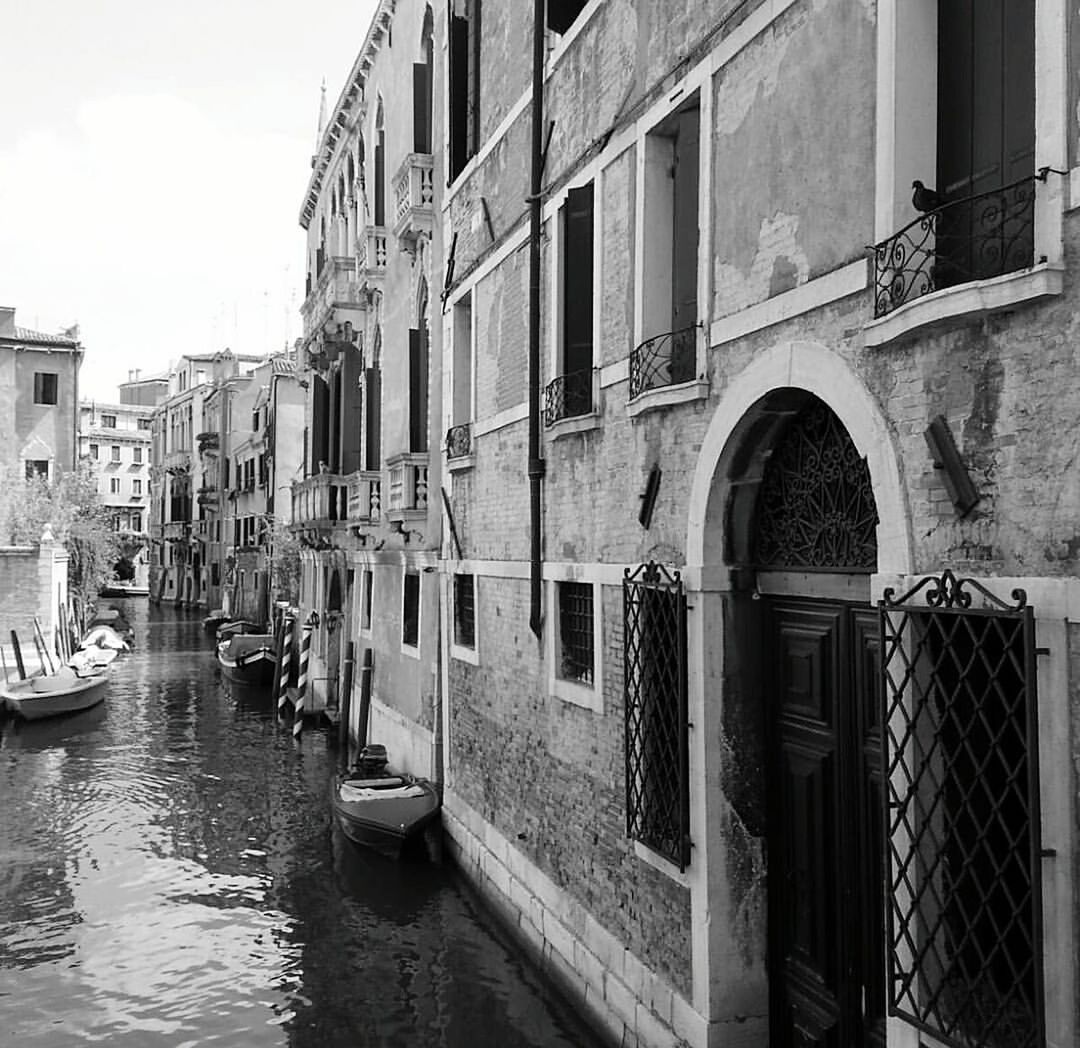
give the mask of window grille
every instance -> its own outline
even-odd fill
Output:
[[[946,572],[939,578],[926,578],[898,599],[888,589],[879,605],[885,709],[882,750],[885,763],[889,917],[890,1009],[953,1048],[1035,1048],[1044,1044],[1040,818],[1034,617],[1023,590],[1013,590],[1014,604],[1005,604],[976,582]]]
[[[680,574],[651,563],[625,572],[623,586],[627,834],[685,870],[689,860],[688,721],[686,678],[686,599]]]
[[[458,646],[471,649],[475,647],[475,613],[474,576],[470,574],[455,574],[454,579],[454,612],[455,642]]]
[[[570,582],[557,583],[559,611],[560,666],[558,675],[561,679],[573,681],[589,686],[593,684],[594,674],[593,625],[594,621],[593,588],[590,583]]]

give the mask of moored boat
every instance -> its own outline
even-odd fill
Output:
[[[217,646],[217,657],[223,673],[231,682],[255,686],[268,686],[272,683],[277,660],[275,637],[271,634],[256,634],[234,633],[220,640]]]
[[[103,585],[98,591],[98,595],[102,597],[132,597],[149,595],[149,587],[132,583],[115,582]]]
[[[436,830],[440,811],[440,798],[433,784],[429,780],[391,771],[386,766],[385,747],[369,746],[363,750],[357,766],[332,778],[331,803],[337,820],[345,836],[356,844],[373,849],[391,858],[397,859],[412,846],[422,842]]]
[[[104,700],[109,677],[103,672],[81,675],[67,667],[62,667],[56,674],[42,676],[35,676],[22,680],[6,682],[0,689],[0,696],[10,711],[28,720],[34,720],[87,710]]]

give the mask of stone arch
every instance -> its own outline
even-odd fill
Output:
[[[814,394],[835,413],[868,465],[877,512],[878,572],[906,574],[913,570],[914,556],[900,457],[883,413],[865,385],[842,357],[815,341],[782,342],[763,353],[730,383],[716,408],[699,453],[689,496],[686,555],[687,565],[693,568],[726,563],[733,539],[726,522],[739,522],[752,508],[747,495],[740,496],[746,505],[728,505],[728,500],[739,501],[734,482],[759,479],[762,467],[784,417],[786,389]]]

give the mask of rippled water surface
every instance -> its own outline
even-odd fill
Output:
[[[36,1048],[102,1043],[111,1047],[250,1046],[574,1046],[598,1045],[505,944],[445,867],[393,863],[359,850],[331,828],[326,791],[336,759],[323,730],[307,730],[298,746],[276,721],[269,698],[227,690],[197,616],[135,600],[121,603],[136,629],[136,650],[115,664],[105,706],[53,722],[0,724],[0,1044]]]

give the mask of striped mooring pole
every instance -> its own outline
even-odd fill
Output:
[[[282,633],[278,656],[278,676],[277,709],[279,714],[283,713],[287,698],[291,666],[294,617],[287,615],[283,615]]]
[[[297,695],[294,706],[294,717],[292,729],[294,738],[298,739],[303,729],[303,717],[307,686],[307,675],[312,631],[317,618],[314,611],[303,624],[301,636],[300,659],[297,689]]]

